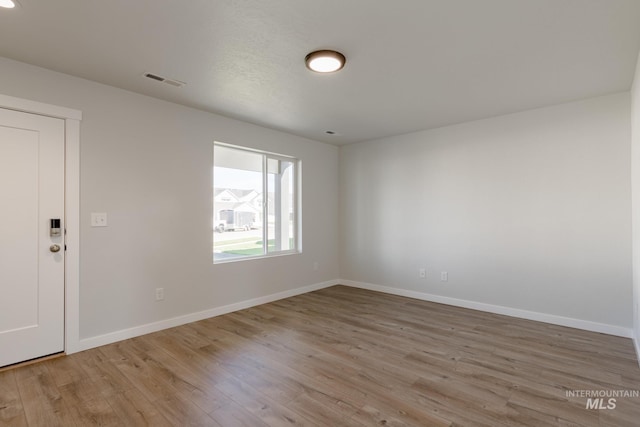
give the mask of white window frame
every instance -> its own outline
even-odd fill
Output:
[[[302,254],[301,223],[301,205],[300,201],[301,183],[301,160],[291,156],[264,151],[256,149],[214,141],[213,145],[215,154],[215,147],[217,146],[235,150],[242,151],[262,156],[262,207],[263,211],[262,220],[262,234],[263,250],[262,254],[250,256],[240,256],[236,258],[222,259],[216,260],[213,253],[213,264],[218,264],[274,257],[278,256]],[[268,219],[269,215],[268,206],[268,162],[270,159],[289,162],[293,163],[293,216],[294,248],[286,250],[282,250],[271,252],[268,251]],[[215,216],[215,200],[212,200],[212,215]],[[215,179],[212,186],[215,188]]]

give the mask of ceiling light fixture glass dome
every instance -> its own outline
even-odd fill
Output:
[[[320,50],[309,53],[306,57],[305,61],[307,68],[315,72],[322,73],[329,73],[338,71],[343,68],[346,61],[346,59],[344,55],[336,51],[330,50]]]
[[[16,6],[16,2],[12,0],[0,0],[0,7],[5,8],[13,8]]]

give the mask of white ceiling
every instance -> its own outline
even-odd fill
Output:
[[[634,0],[172,0],[19,0],[21,8],[0,11],[0,55],[95,81],[334,144],[349,143],[484,118],[629,89],[640,45],[640,1]],[[319,48],[334,48],[347,56],[346,68],[333,75],[314,74],[304,67],[304,55]],[[145,71],[187,82],[185,88],[177,88],[141,77]],[[326,130],[336,131],[336,135],[325,135]]]

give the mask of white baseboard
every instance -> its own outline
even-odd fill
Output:
[[[198,312],[180,316],[147,324],[98,336],[82,339],[78,343],[71,351],[67,350],[67,354],[78,352],[158,331],[209,318],[267,303],[325,288],[339,284],[339,280],[333,280],[325,282],[301,287],[265,296],[239,302]]]
[[[634,338],[633,329],[614,325],[610,325],[578,319],[519,309],[442,296],[390,287],[348,280],[339,280],[342,285],[386,293],[401,296],[471,309],[547,323],[628,338]],[[634,340],[636,344],[636,350],[640,358],[640,353],[637,340]]]
[[[263,304],[340,284],[347,286],[375,291],[427,301],[455,306],[553,324],[629,338],[633,339],[640,364],[640,341],[634,334],[632,329],[618,326],[530,311],[454,298],[396,288],[349,280],[336,280],[329,281],[302,287],[206,310],[155,322],[98,336],[81,339],[73,349],[67,349],[67,354],[78,352],[177,326],[225,314]]]

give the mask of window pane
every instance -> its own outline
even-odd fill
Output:
[[[297,248],[297,214],[296,209],[298,160],[273,154],[251,151],[215,143],[214,148],[213,176],[214,198],[213,221],[214,233],[213,242],[214,262],[264,256],[281,252],[294,252]]]
[[[262,154],[248,152],[214,145],[214,219],[213,223],[214,231],[214,261],[263,255],[264,251],[262,228],[263,212],[263,187]]]
[[[268,203],[267,207],[268,217],[268,241],[267,252],[272,252],[293,250],[296,248],[295,235],[295,163],[292,161],[274,159],[270,158],[268,161],[268,175],[267,179],[268,187]]]

